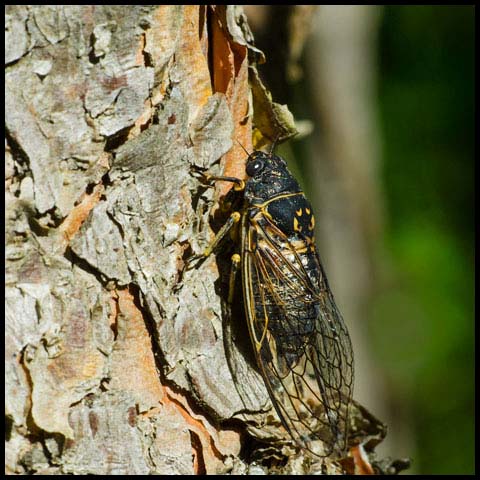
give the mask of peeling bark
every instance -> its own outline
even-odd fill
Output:
[[[287,458],[288,445],[266,448],[259,441],[285,439],[285,432],[274,417],[262,379],[240,346],[230,344],[230,360],[226,354],[221,296],[217,292],[220,270],[213,256],[199,269],[184,271],[186,257],[201,250],[213,235],[209,221],[212,207],[228,186],[205,190],[191,173],[196,168],[243,177],[245,155],[237,140],[250,151],[253,136],[256,148],[277,136],[288,138],[296,131],[287,108],[273,103],[254,69],[263,56],[255,47],[240,7],[167,6],[6,6],[6,414],[7,420],[6,473],[93,474],[288,473],[315,471],[299,454],[285,464],[261,463],[261,458]],[[328,461],[323,469],[338,473],[343,468]]]

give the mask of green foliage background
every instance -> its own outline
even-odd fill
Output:
[[[379,100],[383,147],[383,176],[387,207],[387,246],[393,255],[400,284],[376,299],[370,326],[378,356],[396,389],[398,403],[408,397],[416,440],[416,451],[412,452],[415,468],[420,473],[474,473],[474,7],[470,6],[385,6],[379,39]]]

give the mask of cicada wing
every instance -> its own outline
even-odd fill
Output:
[[[302,252],[288,240],[286,236],[272,225],[258,225],[246,229],[243,245],[243,278],[246,312],[257,361],[273,404],[284,426],[298,444],[317,455],[324,456],[343,451],[346,444],[348,420],[348,407],[352,396],[353,378],[353,355],[349,335],[333,299],[315,249]],[[321,445],[315,440],[322,440]]]

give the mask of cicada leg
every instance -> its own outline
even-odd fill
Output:
[[[206,248],[202,254],[192,256],[187,260],[186,265],[187,270],[191,267],[192,262],[199,260],[203,260],[209,257],[216,249],[220,243],[229,232],[241,219],[241,213],[235,210],[230,216],[226,223],[222,227],[211,242]],[[242,180],[234,177],[218,176],[214,176],[207,174],[203,174],[204,178],[206,182],[225,181],[234,183],[234,190],[241,191],[245,189],[245,182]]]
[[[210,256],[212,252],[214,252],[222,240],[227,235],[234,225],[238,223],[241,217],[240,212],[233,212],[227,221],[222,227],[211,242],[205,249],[203,253],[198,255],[195,255],[189,258],[186,263],[186,268],[189,269],[192,262],[199,260],[204,260]]]
[[[204,177],[207,182],[223,181],[230,182],[234,183],[234,187],[233,187],[235,191],[243,191],[245,188],[245,181],[237,178],[236,177],[220,176],[213,176],[208,174],[204,174]]]
[[[235,287],[236,276],[238,272],[240,264],[241,259],[240,254],[236,253],[232,255],[231,260],[232,263],[231,266],[229,282],[228,305],[232,306],[233,302]]]
[[[200,176],[204,183],[213,183],[217,181],[222,181],[234,183],[234,187],[233,187],[235,191],[240,191],[244,190],[245,186],[245,181],[236,177],[226,176],[221,176],[211,175],[210,173],[206,172],[199,171],[195,171],[195,174]]]

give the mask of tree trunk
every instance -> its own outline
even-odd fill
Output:
[[[294,134],[293,120],[286,107],[273,103],[257,75],[254,61],[262,61],[262,54],[251,45],[252,38],[240,7],[166,6],[7,6],[6,20],[6,473],[83,474],[305,473],[307,467],[301,454],[279,467],[261,441],[282,438],[281,427],[271,420],[271,407],[265,387],[240,338],[238,344],[226,338],[219,269],[213,256],[197,269],[185,270],[185,259],[204,248],[213,234],[209,222],[212,207],[228,186],[206,190],[191,173],[198,169],[244,177],[245,154],[237,141],[251,152],[253,135],[256,148],[279,135],[282,140]],[[326,471],[341,472],[341,466],[325,461]],[[275,447],[278,456],[287,447]]]

